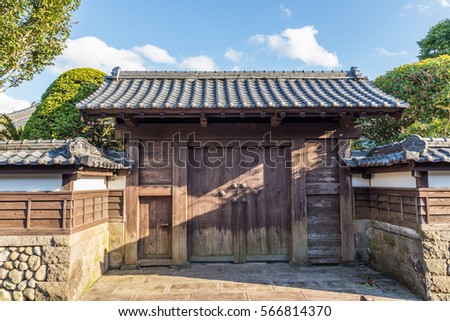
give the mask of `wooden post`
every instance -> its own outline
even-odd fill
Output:
[[[343,262],[353,262],[355,259],[355,237],[354,228],[352,187],[351,175],[350,170],[343,161],[344,158],[350,158],[350,142],[347,140],[339,140],[338,145],[339,165],[340,205],[340,217],[341,239],[341,254]]]
[[[127,178],[127,185],[125,190],[125,226],[124,265],[136,266],[137,262],[139,233],[138,225],[139,219],[139,174],[139,141],[134,141],[132,142],[128,142],[127,151],[128,159],[134,160],[134,164],[130,174]]]
[[[187,205],[188,201],[187,186],[188,154],[188,148],[186,143],[175,142],[173,148],[173,164],[172,175],[173,179],[172,196],[172,265],[177,266],[188,266],[187,234],[187,226],[188,214]]]
[[[26,223],[26,227],[27,229],[31,228],[31,206],[32,202],[31,199],[28,199],[27,204],[27,210]]]
[[[291,152],[291,168],[290,172],[291,180],[289,191],[291,212],[291,245],[290,261],[291,265],[304,264],[308,263],[308,243],[307,220],[306,178],[306,173],[303,156],[304,139],[293,139],[293,142]]]

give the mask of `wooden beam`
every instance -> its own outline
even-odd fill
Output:
[[[77,178],[78,175],[76,173],[74,174],[63,174],[62,177],[62,186],[61,190],[64,191],[72,191],[73,189],[73,183]]]
[[[143,185],[139,186],[139,196],[171,196],[172,194],[172,186],[170,185],[152,185],[142,186]]]
[[[428,172],[424,171],[420,171],[414,170],[413,172],[416,179],[416,187],[419,188],[425,188],[429,187]]]
[[[174,157],[172,172],[173,181],[172,194],[172,264],[176,266],[184,266],[188,265],[187,232],[188,210],[187,178],[188,160],[188,149],[186,145],[181,143],[176,143],[174,146],[173,158]]]
[[[343,262],[353,262],[355,259],[355,238],[353,212],[354,209],[353,204],[353,194],[350,168],[345,165],[342,159],[350,157],[350,140],[338,140],[339,171],[340,199],[340,218],[341,240],[341,257]]]
[[[306,176],[306,169],[304,165],[303,155],[304,151],[303,148],[305,141],[304,139],[293,139],[291,151],[291,167],[290,172],[291,180],[289,189],[291,220],[291,243],[290,264],[295,265],[308,263],[308,240],[307,221]]]
[[[124,203],[125,213],[125,234],[124,257],[124,261],[125,265],[133,266],[137,265],[138,256],[139,225],[139,179],[139,142],[132,141],[127,144],[127,151],[128,159],[134,160],[134,165],[130,174],[127,178],[127,185],[125,189]]]

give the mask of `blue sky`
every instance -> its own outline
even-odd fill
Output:
[[[78,67],[93,67],[109,73],[114,66],[120,66],[124,69],[175,70],[347,70],[352,66],[357,66],[371,79],[402,64],[414,62],[418,53],[417,41],[423,38],[431,26],[450,16],[450,0],[229,0],[225,1],[203,0],[84,0],[73,18],[78,23],[73,27],[67,50],[50,66],[33,80],[8,91],[0,96],[0,112],[7,112],[28,106],[30,102],[37,101],[48,86],[58,75],[67,70]]]

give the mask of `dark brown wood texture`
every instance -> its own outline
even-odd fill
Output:
[[[436,223],[450,223],[450,189],[426,188],[378,188],[354,187],[355,203],[355,213],[356,219],[372,219],[412,228],[417,228],[419,224]]]
[[[318,141],[307,141],[304,146],[304,155],[303,159],[306,173],[306,186],[308,237],[308,247],[309,261],[313,263],[338,263],[341,259],[341,247],[339,181],[339,169],[337,163],[337,148],[336,141],[316,140]]]
[[[290,221],[288,206],[286,156],[283,149],[258,148],[226,149],[203,149],[195,148],[190,150],[189,183],[188,187],[189,199],[189,235],[191,260],[208,261],[232,261],[237,262],[252,261],[287,260],[289,251]]]
[[[138,259],[144,259],[161,258],[168,259],[171,257],[172,245],[172,201],[170,197],[140,197],[140,204],[139,241],[138,245],[139,257]]]
[[[28,234],[32,235],[35,231],[48,231],[48,233],[64,231],[68,233],[72,231],[78,231],[107,221],[108,217],[108,201],[109,191],[92,191],[84,192],[10,192],[0,193],[0,229],[6,229],[23,230],[21,234]]]

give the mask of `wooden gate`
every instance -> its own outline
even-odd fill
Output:
[[[250,261],[288,261],[290,220],[287,187],[289,183],[286,168],[286,156],[283,149],[247,147],[248,148],[192,148],[189,152],[188,187],[189,199],[189,220],[188,224],[190,261],[231,261],[236,263]]]
[[[139,264],[144,265],[150,264],[154,260],[169,259],[171,258],[172,236],[172,201],[170,197],[140,197],[140,208],[139,213],[140,217],[139,230],[139,235],[138,252]]]

